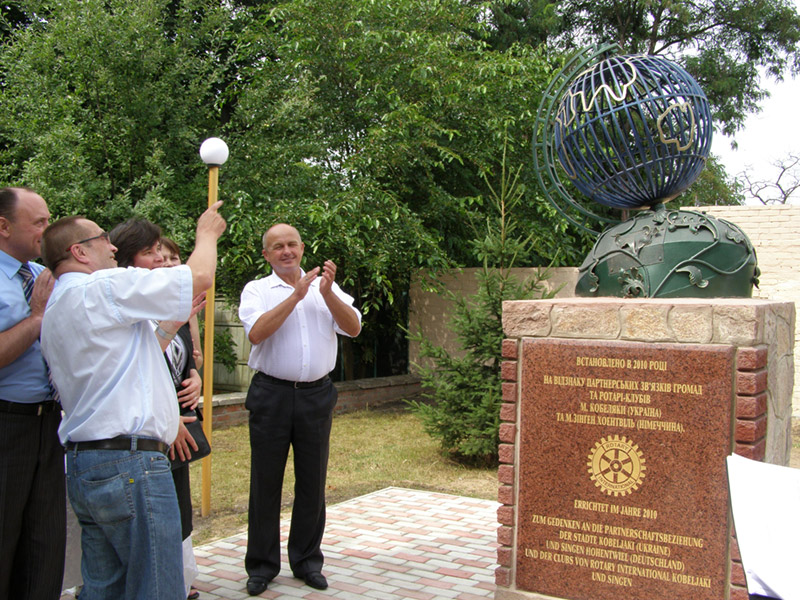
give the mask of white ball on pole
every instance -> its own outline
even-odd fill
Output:
[[[210,166],[220,166],[225,163],[229,155],[228,145],[221,139],[216,137],[212,137],[207,139],[201,144],[199,152],[204,163]]]

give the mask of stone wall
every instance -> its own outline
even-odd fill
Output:
[[[218,335],[222,331],[229,332],[233,341],[236,364],[232,371],[215,362],[213,375],[215,391],[239,392],[246,391],[254,372],[247,364],[249,356],[251,345],[246,335],[242,324],[238,318],[238,305],[228,305],[223,298],[218,298],[215,303],[215,331]]]
[[[800,302],[800,270],[797,265],[800,258],[800,206],[794,205],[774,206],[759,206],[740,206],[686,207],[687,210],[697,210],[734,223],[746,233],[756,249],[758,264],[761,271],[759,289],[754,290],[754,297],[782,301]],[[800,419],[800,385],[793,393],[793,416]],[[800,352],[795,358],[795,370],[800,374]],[[795,331],[795,345],[800,344],[800,331]]]
[[[443,294],[425,291],[417,277],[412,283],[410,291],[409,332],[420,333],[435,345],[440,346],[457,355],[457,339],[450,326],[453,313],[453,302]],[[464,268],[441,275],[438,279],[443,288],[461,297],[467,297],[475,294],[478,290],[477,274],[481,270],[477,268]],[[574,267],[552,268],[552,276],[543,283],[547,291],[555,291],[558,298],[573,296],[579,270]],[[528,280],[536,276],[538,269],[532,268],[515,268],[510,272],[521,280]],[[411,341],[409,345],[409,364],[413,366],[421,362],[418,343]]]

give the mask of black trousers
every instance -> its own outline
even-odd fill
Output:
[[[193,530],[193,520],[190,481],[190,473],[189,464],[187,464],[172,470],[172,474],[176,490],[181,520],[182,541],[190,536]]]
[[[66,538],[66,500],[64,466],[64,451],[58,440],[57,430],[61,420],[61,412],[56,410],[38,416],[0,412],[0,598],[19,600],[56,600],[60,597],[64,566]]]
[[[250,412],[251,473],[248,536],[245,566],[249,576],[262,576],[271,581],[280,571],[280,516],[282,485],[290,444],[293,450],[295,479],[295,494],[288,543],[288,558],[293,574],[301,578],[308,572],[321,571],[324,559],[320,548],[325,525],[325,489],[333,408],[337,399],[337,391],[330,379],[315,388],[299,389],[269,381],[257,372],[251,383],[245,405]]]

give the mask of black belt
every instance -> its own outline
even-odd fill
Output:
[[[22,403],[0,400],[0,413],[10,413],[34,416],[38,416],[58,410],[62,410],[58,402],[51,400],[35,403]]]
[[[292,387],[296,389],[304,389],[318,387],[326,383],[331,379],[327,375],[317,380],[308,382],[300,381],[292,381],[276,378],[261,372],[256,373],[269,382],[274,384],[287,386],[288,387]]]
[[[161,441],[149,438],[122,436],[118,436],[114,438],[101,440],[73,442],[67,442],[65,447],[69,450],[114,450],[147,451],[159,452],[166,454],[169,447],[167,444]]]

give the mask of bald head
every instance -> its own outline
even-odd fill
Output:
[[[297,229],[292,226],[285,223],[278,223],[269,228],[262,237],[262,249],[267,250],[269,246],[270,238],[274,238],[278,235],[285,233],[292,233],[296,236],[298,240],[302,242],[301,237]]]
[[[299,233],[293,226],[281,222],[269,228],[263,237],[263,254],[276,274],[287,282],[292,282],[301,275],[300,264],[303,256],[304,246]]]
[[[41,243],[42,235],[49,222],[50,214],[45,201],[33,191],[27,188],[1,188],[0,193],[0,249],[21,262],[25,262],[38,258],[41,253]]]

